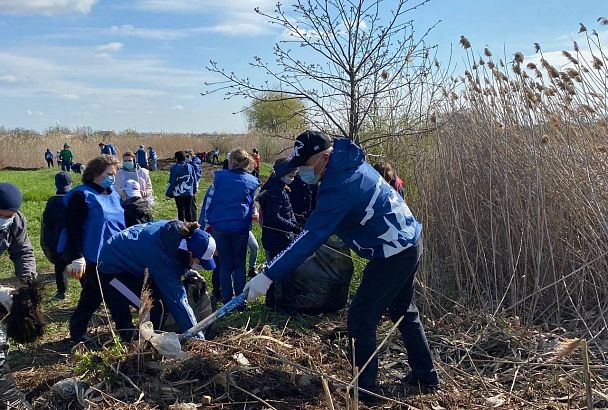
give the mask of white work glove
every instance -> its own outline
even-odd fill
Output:
[[[264,274],[263,273],[259,273],[246,284],[243,292],[246,296],[248,301],[252,301],[257,299],[260,297],[265,295],[273,281]]]
[[[84,257],[82,257],[72,261],[67,267],[66,269],[68,274],[76,279],[80,279],[84,275],[86,267],[86,261]]]
[[[9,313],[12,305],[12,294],[15,290],[14,288],[10,287],[0,286],[0,302],[5,308]]]

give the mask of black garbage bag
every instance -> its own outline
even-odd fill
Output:
[[[291,314],[295,313],[316,314],[336,312],[346,306],[350,282],[354,271],[354,267],[350,254],[350,250],[338,237],[332,237],[326,242],[326,246],[322,246],[310,257],[299,266],[288,280],[273,283],[266,296],[266,305],[272,309]]]
[[[207,286],[205,280],[201,280],[191,283],[184,283],[188,294],[188,301],[198,322],[203,320],[213,312],[211,301],[207,291]],[[162,328],[163,331],[179,332],[178,327],[172,315],[168,313],[163,323]]]

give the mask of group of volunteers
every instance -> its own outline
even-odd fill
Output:
[[[63,149],[58,151],[54,154],[48,147],[43,155],[48,168],[54,167],[56,162],[58,167],[63,171],[68,172],[72,171],[80,174],[84,169],[84,164],[74,162],[74,156],[68,143],[64,143]],[[153,147],[148,147],[147,153],[144,146],[140,145],[138,150],[134,153],[137,159],[137,163],[140,167],[152,170],[157,170],[157,154]],[[117,156],[117,152],[116,147],[110,143],[99,142],[100,154]]]
[[[55,264],[59,299],[65,294],[64,271],[79,279],[82,287],[80,299],[70,319],[70,337],[74,342],[88,341],[87,329],[89,320],[104,300],[122,339],[131,340],[135,334],[129,306],[138,306],[146,272],[153,297],[151,316],[155,329],[161,326],[164,311],[172,314],[181,333],[197,323],[183,284],[200,277],[194,268],[213,270],[213,294],[225,304],[243,292],[250,302],[264,296],[274,282],[289,281],[293,271],[326,242],[331,235],[336,235],[361,258],[369,259],[349,308],[347,323],[354,366],[361,370],[358,380],[360,400],[372,401],[380,391],[377,383],[378,359],[373,355],[377,347],[376,328],[385,313],[398,324],[412,370],[403,381],[406,387],[420,391],[435,391],[440,383],[414,300],[414,281],[422,250],[422,226],[413,215],[403,198],[403,182],[387,162],[369,165],[362,149],[348,139],[334,138],[317,131],[305,131],[296,138],[291,156],[276,159],[269,178],[260,186],[260,157],[257,150],[234,149],[228,153],[223,169],[215,171],[210,186],[206,187],[199,213],[196,199],[202,175],[201,158],[191,150],[176,151],[165,195],[176,200],[177,220],[152,221],[149,210],[153,202],[153,193],[148,171],[144,165],[145,151],[143,146],[136,152],[124,152],[121,163],[100,144],[103,154],[88,162],[82,174],[82,184],[72,188],[69,174],[63,171],[55,176],[57,195],[49,200],[43,219],[43,245],[47,244],[45,253]],[[8,248],[18,275],[35,275],[34,261],[22,216],[13,205],[10,216],[3,208],[0,196],[0,216],[12,217],[6,227],[22,237]],[[254,220],[260,223],[262,234],[261,239],[267,262],[257,273],[255,267],[258,245],[252,230]],[[29,249],[29,256],[18,250],[19,246]],[[246,261],[248,248],[250,252],[249,269]]]

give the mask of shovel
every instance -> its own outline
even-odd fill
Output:
[[[245,294],[240,294],[201,321],[180,335],[170,332],[158,334],[154,332],[151,322],[144,322],[140,327],[140,338],[149,341],[158,352],[164,356],[171,357],[182,358],[186,355],[181,349],[181,342],[189,338],[193,337],[198,333],[205,330],[219,319],[245,302],[246,298]]]

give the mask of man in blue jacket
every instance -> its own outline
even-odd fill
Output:
[[[265,294],[272,282],[287,279],[295,269],[334,233],[360,256],[370,260],[363,272],[361,282],[351,303],[348,316],[349,337],[354,340],[355,354],[354,365],[362,370],[358,381],[360,388],[372,393],[379,391],[377,384],[378,361],[375,356],[365,369],[364,365],[376,350],[376,328],[387,309],[391,320],[396,321],[403,317],[399,327],[407,352],[411,371],[404,381],[408,388],[423,390],[437,390],[439,381],[414,299],[414,280],[422,248],[421,237],[422,226],[414,217],[405,202],[365,160],[363,151],[348,139],[337,139],[333,143],[328,136],[319,132],[307,131],[296,137],[289,167],[299,167],[299,174],[303,181],[312,185],[322,181],[319,186],[316,208],[309,217],[301,233],[287,248],[269,263],[264,273],[259,274],[248,283],[244,290],[250,301]],[[373,400],[373,396],[364,392],[359,396],[363,400]]]

